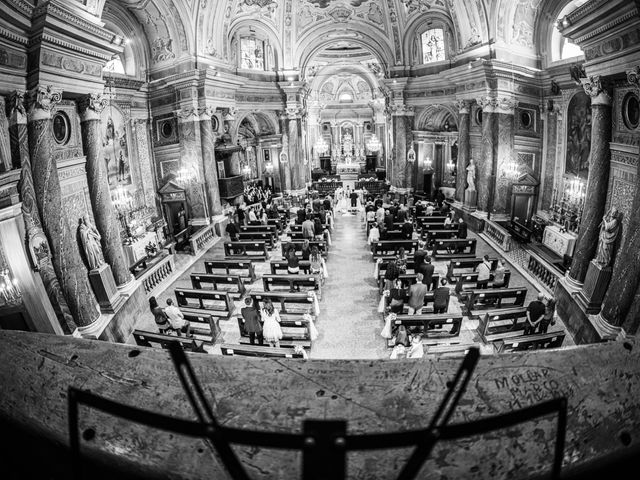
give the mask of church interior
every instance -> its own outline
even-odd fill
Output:
[[[636,467],[640,448],[640,347],[635,349],[640,311],[640,3],[621,0],[0,0],[0,417],[3,478],[308,478],[600,478]]]

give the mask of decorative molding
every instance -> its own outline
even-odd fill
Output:
[[[68,23],[73,24],[84,30],[92,33],[105,40],[112,41],[115,35],[111,32],[74,14],[70,11],[62,8],[51,2],[46,2],[37,7],[33,12],[33,16],[36,17],[42,14],[46,11],[46,13],[51,14],[63,19]]]
[[[635,87],[636,89],[640,89],[640,66],[634,66],[636,67],[632,69],[627,71],[627,79],[628,83]]]
[[[27,45],[28,43],[28,39],[26,36],[22,36],[1,26],[0,27],[0,37],[6,38],[20,44]]]
[[[49,119],[52,109],[62,98],[62,90],[49,85],[50,86],[45,86],[40,85],[29,91],[27,98],[27,101],[29,106],[28,113],[30,121]]]
[[[78,46],[78,44],[64,41],[57,37],[51,35],[47,33],[43,33],[42,36],[37,36],[32,38],[29,43],[30,46],[35,46],[45,41],[72,51],[76,51],[95,58],[98,58],[104,61],[105,63],[111,59],[112,54],[105,54]]]
[[[602,84],[601,78],[598,74],[594,76],[589,76],[581,80],[585,93],[591,97],[592,105],[611,105],[612,101],[612,97]]]
[[[79,98],[77,102],[78,109],[81,121],[96,120],[100,120],[100,115],[108,103],[108,99],[100,93],[90,93]]]
[[[9,97],[9,102],[8,106],[9,114],[9,121],[10,125],[23,124],[27,123],[26,111],[25,106],[25,92],[21,90],[17,90],[12,93]]]
[[[455,104],[460,114],[470,114],[470,110],[473,100],[467,99],[456,100]]]
[[[574,42],[579,45],[587,40],[596,36],[601,33],[611,30],[615,26],[625,22],[630,19],[637,17],[638,13],[638,9],[637,8],[621,16],[615,18],[615,19],[584,35],[575,39]]]

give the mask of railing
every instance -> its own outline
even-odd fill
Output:
[[[355,182],[355,189],[360,189],[364,188],[370,193],[375,195],[384,193],[388,190],[388,186],[382,181],[359,181]]]
[[[327,181],[325,182],[321,181],[313,182],[312,185],[313,190],[317,190],[320,194],[324,195],[329,194],[333,194],[336,189],[343,186],[343,181]]]
[[[140,279],[144,286],[146,295],[150,297],[153,293],[155,288],[171,275],[172,275],[175,270],[174,254],[170,254],[153,267],[147,272],[142,275]]]
[[[486,220],[484,228],[484,233],[498,244],[503,251],[507,252],[511,250],[512,246],[512,238],[510,234],[504,228],[497,224],[489,220]]]
[[[548,266],[548,264],[541,259],[535,254],[529,251],[528,270],[548,288],[552,292],[554,291],[557,281],[562,275],[552,267]]]
[[[191,247],[191,251],[192,255],[195,255],[202,250],[208,248],[210,244],[215,237],[215,233],[211,224],[194,233],[189,239]]]

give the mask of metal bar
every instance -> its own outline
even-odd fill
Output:
[[[327,421],[307,420],[302,423],[305,446],[303,450],[303,480],[344,480],[346,473],[346,421]]]

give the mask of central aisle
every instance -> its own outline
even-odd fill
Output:
[[[313,344],[310,358],[341,359],[365,359],[388,358],[389,354],[385,346],[385,341],[380,335],[382,324],[381,316],[377,312],[378,296],[377,287],[373,278],[374,264],[366,240],[362,222],[358,215],[342,215],[337,213],[327,265],[329,276],[323,288],[319,316],[316,325],[320,335]]]

